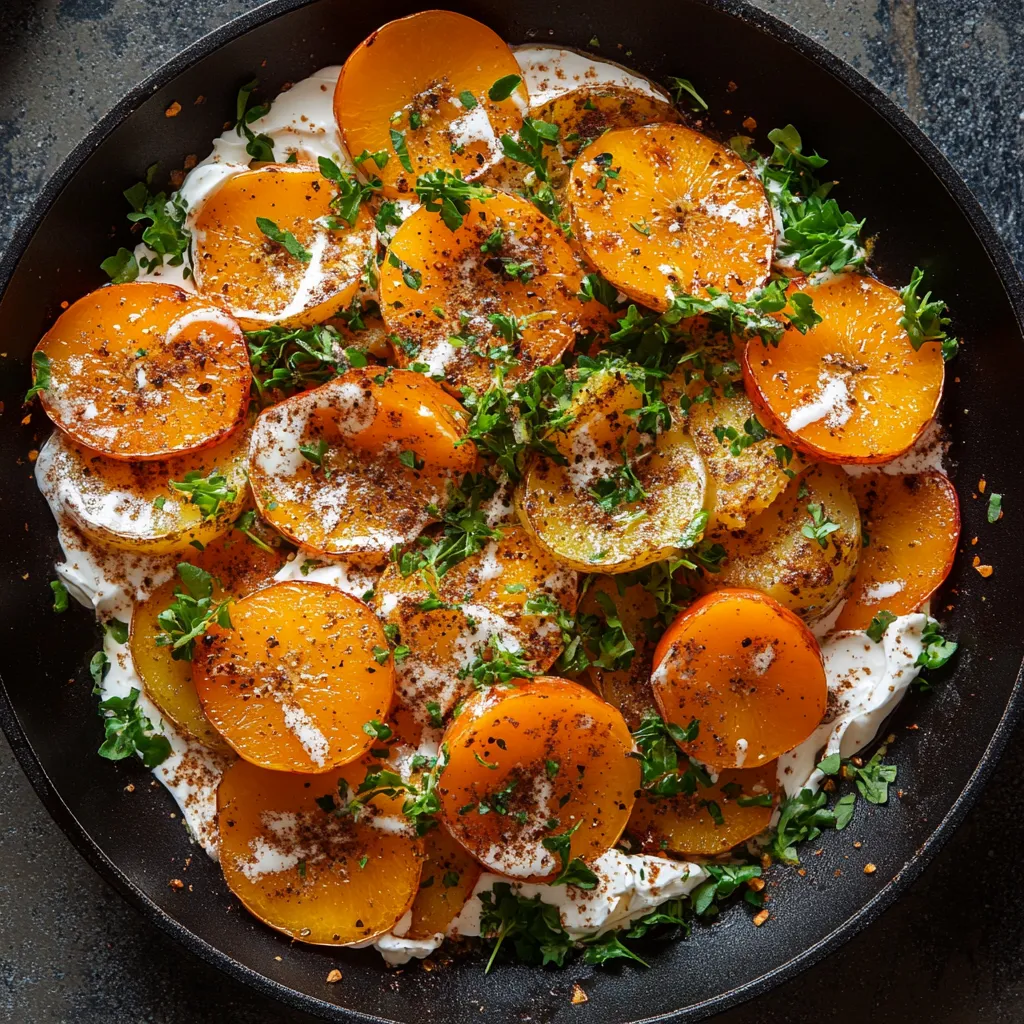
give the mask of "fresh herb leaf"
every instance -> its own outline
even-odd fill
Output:
[[[1002,501],[1003,495],[995,492],[990,492],[988,500],[987,515],[987,521],[992,524],[998,521],[1002,515]]]
[[[884,609],[875,614],[866,630],[867,637],[876,643],[880,642],[889,625],[896,620],[897,616],[893,613]]]
[[[417,178],[414,190],[428,211],[440,213],[442,221],[453,232],[463,225],[463,219],[469,212],[469,204],[470,200],[485,201],[491,198],[494,193],[486,187],[466,182],[459,171],[446,171],[438,168],[421,175]]]
[[[266,133],[255,134],[249,125],[265,115],[270,111],[270,103],[262,104],[249,108],[248,104],[252,94],[259,85],[258,79],[253,79],[240,89],[236,101],[236,115],[235,132],[240,136],[244,135],[247,139],[246,152],[254,161],[269,162],[274,160],[273,140]]]
[[[49,585],[53,595],[53,603],[52,607],[54,612],[59,614],[67,611],[69,606],[69,595],[66,587],[62,581],[58,580],[52,580]]]
[[[312,258],[311,252],[304,248],[291,232],[281,230],[274,221],[264,217],[256,217],[256,223],[258,228],[267,238],[283,247],[289,254],[303,263],[309,263]]]
[[[822,548],[827,548],[829,535],[840,529],[839,525],[829,519],[822,506],[817,503],[808,503],[807,512],[811,520],[811,524],[804,524],[801,529],[802,535],[817,542]]]
[[[189,502],[199,508],[205,519],[215,518],[222,503],[230,503],[236,499],[237,489],[229,486],[226,477],[221,474],[212,473],[204,478],[198,470],[187,471],[182,481],[168,480],[169,486],[178,492],[189,496]]]
[[[232,628],[229,613],[230,598],[215,604],[213,600],[213,578],[208,572],[190,563],[182,562],[177,565],[177,573],[185,588],[176,587],[172,604],[158,614],[157,620],[162,632],[155,639],[156,646],[171,646],[173,660],[193,661],[194,642],[198,637],[206,633],[210,625],[215,623],[223,628]]]
[[[99,710],[104,719],[105,739],[98,751],[101,756],[110,760],[120,760],[137,753],[147,768],[154,768],[165,760],[171,753],[170,743],[164,735],[156,732],[152,724],[138,705],[140,691],[133,687],[127,697],[111,697],[99,703]]]
[[[926,292],[922,298],[917,293],[924,279],[924,272],[916,266],[912,273],[910,283],[899,292],[904,304],[904,314],[898,321],[908,334],[911,344],[915,351],[920,349],[925,342],[935,342],[940,344],[944,360],[949,361],[957,352],[959,344],[958,340],[948,335],[945,329],[950,323],[949,317],[944,316],[946,305],[943,301],[931,298],[931,292]]]
[[[100,262],[100,267],[108,276],[112,284],[120,284],[134,282],[139,276],[139,264],[133,252],[121,246],[114,256],[109,257]]]
[[[412,166],[407,146],[405,132],[391,127],[389,134],[392,147],[405,171],[412,174]]]
[[[521,76],[512,74],[502,77],[492,84],[488,91],[488,97],[493,102],[500,102],[509,98],[522,81]]]
[[[677,107],[683,103],[684,97],[688,97],[688,103],[694,111],[708,111],[708,105],[688,79],[672,76],[668,78],[669,87]]]
[[[51,368],[48,356],[43,352],[37,350],[32,353],[33,385],[27,392],[24,399],[25,404],[30,402],[43,391],[48,390],[51,384]]]

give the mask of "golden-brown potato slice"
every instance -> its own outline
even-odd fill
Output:
[[[402,800],[376,796],[360,816],[336,815],[323,809],[317,800],[337,793],[339,779],[344,779],[350,796],[365,777],[364,762],[316,778],[262,769],[240,759],[224,774],[218,790],[219,858],[227,884],[248,910],[267,925],[301,942],[326,945],[347,945],[369,940],[387,931],[407,912],[415,896],[422,865],[423,845],[408,829],[392,827],[404,819],[401,812]]]
[[[678,415],[669,428],[654,437],[638,430],[634,412],[642,407],[642,395],[623,371],[596,372],[580,389],[573,401],[574,422],[550,438],[567,464],[539,452],[529,462],[523,484],[517,494],[517,509],[524,526],[562,563],[580,571],[620,573],[669,557],[677,549],[681,534],[704,506],[705,468]]]
[[[573,342],[589,313],[578,298],[582,275],[572,250],[560,231],[526,199],[496,191],[486,200],[474,200],[461,226],[453,232],[436,213],[422,207],[410,216],[395,233],[380,271],[381,307],[399,365],[424,364],[431,375],[441,377],[456,393],[464,384],[483,392],[491,383],[495,368],[501,366],[508,383],[528,377],[538,365],[554,364]]]
[[[502,538],[488,543],[482,551],[463,560],[438,579],[419,571],[403,577],[398,563],[389,564],[376,587],[374,602],[381,619],[398,630],[397,643],[409,648],[408,656],[396,660],[396,686],[398,698],[421,722],[447,714],[459,699],[474,688],[473,668],[494,655],[494,645],[518,655],[534,672],[548,670],[562,649],[561,633],[550,619],[527,607],[531,599],[561,606],[570,617],[575,610],[577,593],[576,573],[564,569],[519,526],[502,527]],[[435,596],[442,604],[424,611],[421,606]]]
[[[205,716],[193,683],[191,661],[184,658],[175,659],[171,645],[157,645],[157,640],[163,633],[157,617],[173,603],[176,590],[183,587],[177,576],[155,590],[145,601],[135,606],[131,620],[129,646],[133,663],[142,681],[146,694],[166,718],[183,731],[208,747],[227,752],[230,748]],[[258,546],[237,529],[216,539],[201,552],[191,547],[185,560],[202,568],[213,576],[214,601],[218,603],[228,597],[240,598],[260,587],[269,585],[286,558],[281,550]]]
[[[714,784],[708,787],[698,780],[695,793],[653,798],[642,794],[634,806],[627,831],[647,853],[712,856],[720,854],[767,830],[772,815],[776,782],[777,760],[756,768],[726,769],[719,773]]]
[[[726,529],[742,529],[752,517],[770,505],[785,489],[794,475],[803,469],[803,460],[780,440],[768,433],[756,418],[755,408],[740,388],[726,398],[720,390],[707,401],[693,402],[688,413],[689,432],[702,458],[708,474],[708,486],[713,498],[712,522]]]
[[[373,215],[365,203],[360,205],[353,225],[338,216],[330,204],[339,192],[314,166],[271,164],[230,177],[201,205],[194,226],[195,278],[198,290],[227,308],[247,330],[257,330],[273,324],[292,327],[308,326],[325,320],[354,297],[367,259],[374,252],[375,238]]]
[[[299,544],[324,554],[387,555],[395,544],[412,542],[433,517],[427,507],[446,508],[450,484],[475,468],[477,456],[473,443],[459,444],[465,435],[466,411],[437,384],[414,371],[366,368],[350,371],[316,389],[295,396],[262,412],[253,431],[249,464],[250,481],[260,513],[277,530]]]
[[[762,185],[750,167],[734,153],[708,137],[683,126],[664,124],[611,130],[580,152],[572,167],[569,190],[574,232],[592,264],[611,282],[635,300],[655,309],[666,310],[678,292],[704,294],[711,287],[741,298],[768,281],[776,231],[772,211]]]
[[[226,531],[246,506],[249,496],[245,473],[250,432],[241,429],[219,445],[163,461],[130,462],[111,459],[78,445],[61,431],[56,429],[41,449],[35,466],[39,487],[53,507],[71,519],[89,537],[103,545],[152,553],[189,552],[194,541],[205,545]],[[189,480],[204,480],[218,498],[216,508],[202,497],[203,489],[189,489]],[[184,489],[173,488],[171,481],[181,484]],[[203,504],[193,501],[198,492]]]
[[[728,556],[719,573],[704,576],[704,588],[745,587],[759,589],[809,622],[820,620],[844,597],[856,573],[861,546],[860,515],[844,470],[822,463],[801,473],[772,505],[748,521],[746,529],[716,538],[724,544]]]

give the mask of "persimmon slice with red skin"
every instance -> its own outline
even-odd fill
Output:
[[[589,259],[608,281],[635,300],[660,311],[667,309],[676,293],[705,294],[709,286],[741,299],[768,280],[775,241],[775,224],[764,189],[750,167],[737,155],[710,138],[679,124],[661,124],[611,130],[580,151],[571,170],[569,194],[575,236]]]
[[[654,655],[653,688],[663,719],[685,729],[694,719],[700,723],[696,740],[682,745],[685,752],[715,770],[740,767],[757,768],[806,740],[820,722],[826,709],[828,691],[820,648],[814,636],[797,616],[758,591],[730,588],[708,594],[680,613],[660,641]]]
[[[374,739],[363,727],[367,722],[385,720],[393,696],[394,678],[392,659],[378,660],[375,654],[389,649],[380,623],[364,603],[324,583],[282,582],[255,592],[230,606],[231,628],[213,624],[194,647],[193,678],[205,715],[240,756],[262,767],[287,772],[321,773],[356,760],[369,749]]]
[[[198,290],[230,311],[247,330],[259,330],[274,324],[287,327],[309,326],[324,321],[347,305],[356,293],[368,258],[375,248],[374,216],[365,203],[360,205],[353,225],[346,223],[330,206],[338,191],[313,165],[270,164],[229,177],[203,203],[194,219],[195,279]],[[292,235],[309,259],[296,255],[261,231],[257,218],[265,218]]]
[[[471,894],[482,872],[480,866],[468,852],[456,841],[442,824],[427,833],[424,840],[426,853],[419,888],[411,909],[412,921],[406,936],[412,939],[425,939],[446,931]]]
[[[529,98],[521,81],[506,99],[492,100],[488,94],[499,80],[522,76],[519,66],[507,44],[486,25],[453,11],[430,10],[392,21],[377,30],[352,52],[341,71],[334,98],[335,116],[348,151],[355,157],[366,151],[388,153],[387,164],[372,170],[382,179],[384,195],[395,198],[411,194],[418,176],[433,169],[458,170],[466,180],[473,180],[502,158],[500,136],[518,131]],[[469,92],[475,102],[467,107],[459,96]],[[405,167],[398,151],[404,143],[409,167]]]
[[[423,844],[408,831],[379,826],[378,817],[402,820],[402,800],[376,795],[365,813],[356,818],[325,812],[316,799],[337,793],[339,776],[353,793],[366,774],[364,762],[318,777],[269,771],[239,759],[225,773],[217,790],[219,858],[229,888],[252,914],[270,927],[304,943],[341,946],[368,941],[392,928],[408,911],[415,896],[422,866]]]
[[[99,288],[75,302],[64,311],[36,347],[33,363],[41,356],[48,361],[51,380],[39,396],[47,415],[76,442],[112,458],[127,460],[160,459],[196,451],[224,440],[242,424],[249,396],[251,377],[246,343],[239,324],[215,304],[172,285],[139,282]]]
[[[393,336],[395,360],[403,366],[421,362],[457,393],[464,384],[483,392],[491,384],[496,364],[503,366],[506,385],[530,376],[537,365],[556,363],[592,314],[578,298],[583,273],[561,231],[526,199],[496,191],[489,199],[473,201],[461,227],[452,232],[437,214],[422,207],[410,216],[395,233],[380,272],[381,311],[386,325]],[[517,337],[511,341],[487,318],[492,315],[514,316],[518,322]],[[515,278],[508,268],[526,268]],[[452,344],[455,335],[470,340]],[[500,230],[500,241],[487,241]]]
[[[539,880],[552,877],[560,868],[558,856],[543,846],[543,839],[563,834],[578,825],[571,839],[570,858],[595,859],[616,843],[629,817],[640,778],[632,737],[620,713],[582,685],[553,677],[538,677],[518,682],[514,688],[495,687],[468,699],[444,735],[450,759],[438,783],[444,821],[457,840],[487,868],[510,876]]]
[[[465,435],[467,417],[464,409],[437,384],[415,371],[368,369],[351,370],[316,389],[299,394],[263,411],[254,427],[250,451],[250,483],[261,515],[277,530],[295,542],[323,554],[387,555],[394,545],[412,542],[433,519],[427,505],[446,508],[450,481],[456,482],[477,466],[477,451],[471,442],[460,444]],[[303,456],[301,445],[319,461]]]
[[[822,322],[802,334],[790,326],[775,347],[756,337],[747,342],[742,365],[748,394],[767,426],[793,447],[823,462],[876,464],[890,461],[911,448],[935,414],[943,388],[944,362],[938,342],[925,342],[917,352],[899,321],[905,308],[899,293],[869,276],[847,272],[817,283],[793,282],[788,291],[802,291],[809,295]]]
[[[772,761],[757,768],[726,769],[719,773],[713,786],[707,787],[698,784],[696,793],[655,798],[639,795],[626,831],[638,841],[646,852],[657,854],[667,852],[683,855],[716,856],[765,831],[772,817],[776,783],[777,761]],[[722,821],[717,821],[711,805],[717,810]]]
[[[868,472],[851,477],[850,484],[862,514],[862,528],[867,540],[861,551],[856,575],[849,594],[835,625],[838,630],[862,630],[869,626],[873,617],[884,609],[900,616],[918,610],[947,577],[952,566],[960,534],[959,501],[951,481],[940,472],[900,475]]]

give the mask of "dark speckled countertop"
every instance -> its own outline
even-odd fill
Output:
[[[716,1018],[717,1024],[819,1024],[823,1021],[937,1021],[946,1024],[1007,1024],[1024,1020],[1024,862],[1017,853],[1022,835],[1024,736],[1017,736],[975,810],[899,904],[836,954],[768,995]],[[0,738],[0,1019],[20,1024],[158,1022],[162,1024],[275,1024],[307,1018],[288,1014],[178,950],[145,924],[83,861],[48,816]],[[964,176],[1010,247],[1020,267],[1024,267],[1024,238],[1017,224],[1024,210],[1024,2],[1014,0],[753,0],[845,58],[906,108]],[[34,201],[46,177],[117,98],[188,43],[256,4],[255,0],[0,0],[0,246]]]

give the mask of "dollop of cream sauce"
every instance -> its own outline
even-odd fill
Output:
[[[838,633],[822,643],[830,693],[829,715],[809,739],[780,759],[779,782],[787,796],[822,783],[815,765],[822,754],[837,750],[846,758],[870,742],[920,670],[915,664],[927,616],[920,613],[897,618],[878,645],[861,633]],[[557,907],[564,928],[574,938],[585,938],[626,926],[664,902],[688,894],[708,876],[699,864],[611,849],[591,865],[600,880],[593,891],[526,882],[485,872],[446,934],[455,938],[480,935],[481,896],[501,880],[523,895]],[[216,789],[231,759],[214,753],[177,731],[147,697],[126,645],[118,644],[107,630],[103,646],[111,667],[101,682],[101,699],[140,690],[139,706],[170,742],[173,754],[152,772],[176,800],[190,835],[212,858],[217,859]],[[37,478],[56,518],[64,560],[56,569],[71,595],[104,622],[114,618],[130,623],[134,606],[174,574],[176,555],[153,557],[122,551],[100,551],[63,519],[56,495],[38,473]],[[335,124],[332,100],[340,66],[322,69],[278,95],[269,112],[249,127],[273,139],[275,156],[282,161],[292,152],[311,163],[323,155],[347,170],[354,168]],[[614,64],[558,47],[528,45],[514,48],[534,107],[579,87],[625,86],[666,100],[666,93],[651,82]],[[229,178],[250,168],[245,138],[230,129],[214,140],[211,153],[187,174],[180,189],[192,226],[204,200]],[[278,571],[277,579],[326,582],[362,599],[372,590],[380,571],[301,550]],[[446,939],[442,932],[424,940],[407,938],[412,916],[408,912],[389,932],[361,945],[373,945],[390,964],[428,956]],[[944,449],[936,426],[905,456],[880,470],[894,473],[941,469]],[[158,266],[146,275],[194,291],[195,286],[182,267]],[[428,730],[418,750],[406,752],[409,765],[414,755],[437,756],[440,732]],[[502,493],[493,513],[496,521],[508,513],[508,496]],[[839,608],[815,629],[824,637],[839,614]],[[151,258],[156,255],[140,242],[135,256]],[[402,212],[407,216],[418,204],[406,199]],[[846,467],[851,474],[864,471],[861,467]]]

